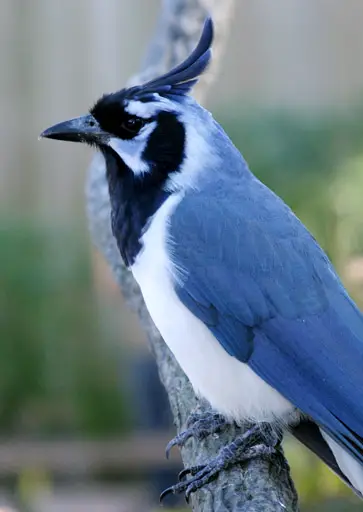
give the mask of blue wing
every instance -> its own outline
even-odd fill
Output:
[[[189,192],[178,206],[171,220],[171,236],[173,240],[173,260],[177,266],[186,270],[182,284],[176,285],[177,294],[184,304],[205,323],[228,353],[249,365],[257,374],[318,423],[334,438],[359,460],[363,463],[363,320],[362,315],[345,290],[326,256],[314,239],[286,205],[259,181],[251,177],[227,185],[215,183],[203,188],[202,192]]]

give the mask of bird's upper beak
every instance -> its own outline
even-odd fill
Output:
[[[67,141],[91,143],[101,144],[106,143],[110,136],[103,130],[102,130],[99,124],[91,114],[88,114],[83,116],[62,122],[50,127],[40,134],[40,138],[47,138]]]

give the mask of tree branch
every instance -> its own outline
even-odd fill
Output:
[[[209,406],[198,401],[189,382],[156,329],[147,311],[138,287],[131,274],[123,265],[110,227],[110,206],[105,171],[102,159],[96,155],[90,168],[87,186],[87,207],[92,238],[107,260],[128,303],[138,314],[155,356],[161,380],[167,391],[178,433],[182,430],[191,412],[198,406],[205,411]],[[193,510],[202,512],[223,511],[265,512],[286,510],[293,512],[297,510],[297,496],[292,482],[290,478],[288,465],[281,451],[273,462],[260,459],[250,461],[239,467],[233,467],[221,473],[218,478],[194,494],[191,499]],[[131,80],[130,84],[140,83],[166,71],[184,59],[194,47],[200,35],[202,25],[207,14],[211,14],[215,22],[216,30],[214,45],[213,74],[223,49],[234,0],[164,0],[154,39],[149,46],[140,74]],[[198,442],[190,439],[182,450],[183,463],[186,467],[201,464],[217,455],[221,447],[233,441],[236,436],[244,432],[245,428],[232,425],[217,436],[211,436],[205,440]],[[204,97],[214,75],[209,72],[196,89],[195,94],[199,101]]]

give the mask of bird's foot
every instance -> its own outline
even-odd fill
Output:
[[[270,424],[262,423],[252,427],[242,435],[238,437],[230,444],[222,448],[217,457],[204,465],[200,465],[183,470],[179,475],[179,483],[165,490],[160,496],[160,502],[169,494],[176,494],[184,492],[186,500],[189,501],[190,495],[217,477],[220,472],[230,466],[255,458],[269,458],[276,453],[276,449],[280,443],[282,438],[282,434],[273,429]],[[187,480],[183,479],[188,475],[192,477]]]
[[[205,412],[201,413],[195,412],[190,415],[187,421],[186,429],[171,440],[166,447],[166,457],[169,458],[170,451],[175,446],[182,447],[189,438],[193,437],[199,440],[205,439],[206,437],[219,431],[228,424],[226,419],[219,414],[212,412]]]

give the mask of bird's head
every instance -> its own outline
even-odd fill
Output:
[[[211,19],[206,20],[201,38],[195,50],[185,61],[164,75],[139,86],[123,89],[115,93],[103,95],[86,115],[54,125],[43,132],[40,137],[69,141],[86,143],[101,150],[105,154],[109,154],[111,150],[135,176],[141,177],[147,174],[155,174],[154,179],[166,180],[170,174],[179,170],[183,161],[187,156],[186,147],[187,131],[194,130],[194,138],[198,138],[198,127],[205,125],[206,113],[188,94],[208,65],[211,57],[210,47],[213,39],[213,27]]]
[[[209,140],[211,130],[216,131],[215,124],[210,114],[201,107],[188,94],[210,62],[213,33],[213,22],[208,18],[205,23],[201,37],[196,48],[186,60],[166,74],[144,84],[105,95],[98,100],[87,115],[66,121],[53,126],[44,131],[40,137],[86,143],[100,150],[105,159],[112,211],[113,230],[124,258],[129,263],[130,257],[120,245],[124,245],[125,224],[138,222],[139,226],[131,225],[131,231],[140,233],[148,220],[168,195],[188,185],[196,173],[196,169],[208,164],[214,149]]]

